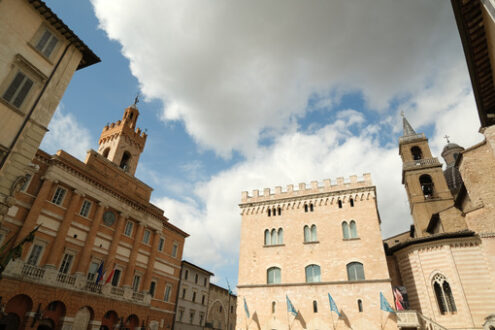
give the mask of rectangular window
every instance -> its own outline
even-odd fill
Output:
[[[198,282],[198,274],[195,274],[195,284],[199,283]]]
[[[168,284],[167,283],[165,290],[164,297],[164,301],[167,302],[170,300],[171,290],[172,289],[170,285]]]
[[[183,316],[184,312],[184,311],[183,309],[179,309],[178,321],[182,321]]]
[[[203,295],[202,298],[202,305],[206,304],[205,303],[205,295]]]
[[[150,287],[149,292],[152,297],[154,297],[155,290],[156,286],[156,282],[154,281],[153,281],[150,283]]]
[[[174,242],[172,250],[172,257],[177,257],[178,248],[178,244],[175,242]]]
[[[95,262],[91,262],[88,273],[87,278],[90,281],[96,281],[98,268],[99,268],[99,263]]]
[[[114,274],[112,280],[112,286],[118,286],[121,274],[121,270],[119,269],[115,269]]]
[[[128,221],[126,224],[125,230],[124,234],[129,237],[132,237],[133,226],[133,222],[132,221]]]
[[[58,40],[53,33],[52,33],[47,29],[45,29],[37,43],[36,42],[35,48],[42,53],[45,57],[49,58],[55,48],[55,47],[59,41]]]
[[[92,203],[90,201],[86,200],[84,200],[80,211],[80,215],[84,217],[88,217],[89,213]]]
[[[196,298],[196,292],[193,291],[192,300],[192,302],[195,302]]]
[[[195,312],[196,311],[192,310],[190,312],[190,323],[193,324]]]
[[[150,233],[152,233],[148,230],[144,230],[143,237],[143,243],[148,244],[150,239]]]
[[[65,196],[67,190],[61,187],[58,187],[56,190],[51,202],[57,205],[61,205]]]
[[[160,238],[158,247],[158,251],[163,251],[165,240],[164,238]]]
[[[207,286],[207,279],[205,276],[204,281],[204,286]]]
[[[4,93],[3,92],[2,98],[10,104],[17,108],[20,108],[26,97],[34,84],[33,80],[27,76],[27,75],[20,71],[17,72],[17,73]]]
[[[73,260],[73,255],[71,254],[65,253],[61,264],[60,267],[59,272],[64,274],[68,274]]]
[[[200,317],[199,321],[199,325],[202,326],[204,317],[204,313],[200,313],[199,316]]]
[[[138,292],[139,290],[139,288],[141,277],[140,275],[135,275],[133,281],[132,287],[134,292]]]
[[[43,251],[43,245],[35,243],[32,248],[31,251],[30,255],[27,261],[28,264],[33,265],[38,265],[42,251]]]
[[[31,174],[27,174],[25,175],[26,179],[25,183],[23,185],[20,190],[21,191],[25,192],[28,188],[30,184],[32,177],[32,175]]]
[[[185,299],[186,293],[186,289],[184,288],[182,292],[182,298]]]

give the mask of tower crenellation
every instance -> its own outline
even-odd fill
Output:
[[[140,155],[144,149],[147,137],[147,134],[140,129],[136,127],[139,112],[135,103],[125,109],[122,119],[106,125],[103,129],[99,139],[99,144],[98,153],[114,163],[128,173],[132,175],[135,173]]]
[[[287,185],[285,190],[280,186],[276,186],[273,190],[270,188],[264,188],[262,196],[259,189],[252,190],[251,196],[247,191],[242,192],[241,197],[241,205],[247,203],[265,202],[267,201],[288,198],[308,196],[324,193],[333,193],[342,192],[344,195],[346,190],[350,190],[364,188],[372,186],[371,173],[365,173],[360,180],[357,175],[351,175],[347,180],[342,177],[338,177],[334,184],[331,179],[326,179],[321,182],[316,181],[312,181],[308,184],[303,182],[298,184],[298,188],[296,191],[293,184]]]

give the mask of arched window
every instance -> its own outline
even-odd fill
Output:
[[[365,279],[364,272],[363,264],[362,264],[358,262],[352,262],[348,264],[347,263],[347,268],[348,280],[350,281],[363,280]]]
[[[313,311],[314,313],[318,313],[318,310],[317,301],[313,301]]]
[[[436,298],[439,308],[441,314],[449,313],[453,313],[457,311],[452,291],[449,284],[444,276],[440,274],[436,274],[433,279],[433,286]]]
[[[354,202],[353,198],[350,198],[350,206],[353,207],[354,207]]]
[[[277,214],[276,210],[277,212],[276,208],[273,208],[272,212],[274,217],[275,216],[277,215]]]
[[[307,226],[304,226],[304,242],[310,242],[311,240],[311,235],[309,226],[305,225]]]
[[[310,208],[310,212],[313,212],[314,210],[314,206],[311,202],[309,206]]]
[[[269,210],[267,211],[269,218],[271,215],[271,209],[267,209]]]
[[[343,237],[344,239],[348,239],[350,238],[349,231],[348,223],[345,220],[343,223],[342,221],[342,225]]]
[[[424,195],[425,199],[432,198],[434,194],[434,187],[433,182],[431,176],[430,176],[426,174],[422,174],[419,179],[422,191]]]
[[[340,200],[338,200],[338,207],[341,208],[342,208],[342,201]]]
[[[109,153],[110,151],[110,147],[107,147],[103,152],[103,157],[108,158]]]
[[[281,269],[277,267],[272,267],[267,270],[267,284],[276,284],[281,283]]]
[[[307,212],[308,212],[308,205],[306,204],[304,204],[304,211]]]
[[[278,215],[280,216],[282,212],[282,211],[281,207],[278,207]]]
[[[359,312],[363,312],[363,308],[362,301],[363,300],[359,299],[357,301],[358,306],[358,310]]]
[[[272,303],[272,313],[275,313],[276,309],[276,303],[274,300]]]
[[[350,229],[350,237],[353,238],[358,238],[357,232],[357,228],[356,223],[354,220],[351,220],[349,225]]]
[[[316,225],[312,225],[311,228],[311,241],[316,242],[317,240],[317,229]]]
[[[120,168],[127,172],[129,169],[130,162],[131,156],[131,154],[127,151],[126,150],[123,154],[120,164]]]
[[[421,149],[417,146],[413,146],[411,149],[411,153],[413,157],[414,160],[419,160],[423,158]]]
[[[265,231],[265,237],[264,241],[265,245],[271,245],[271,237],[270,232],[267,228]]]
[[[279,228],[278,231],[278,244],[284,244],[284,230],[281,228]]]
[[[272,245],[277,244],[278,239],[277,236],[277,231],[274,229],[272,229],[271,234],[271,243]]]
[[[320,266],[316,265],[312,264],[314,265],[309,265],[305,268],[306,276],[306,282],[308,283],[319,282],[321,281],[320,272]]]

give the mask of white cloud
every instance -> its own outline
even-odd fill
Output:
[[[423,88],[423,84],[436,75],[464,61],[450,3],[445,1],[417,0],[338,1],[314,1],[310,4],[295,0],[233,2],[229,1],[202,2],[181,0],[136,2],[131,0],[114,1],[106,0],[92,0],[100,24],[109,36],[122,44],[124,55],[129,58],[132,72],[139,80],[142,90],[146,96],[163,100],[165,106],[162,118],[166,120],[183,120],[187,130],[199,144],[226,156],[235,148],[247,154],[254,151],[261,132],[267,129],[273,134],[282,131],[294,116],[303,116],[309,95],[327,95],[333,88],[341,91],[360,90],[371,108],[384,109],[394,97],[414,94]]]
[[[86,152],[91,148],[91,135],[88,129],[80,125],[77,119],[70,113],[64,113],[64,109],[62,105],[59,105],[48,127],[49,130],[46,134],[41,144],[40,148],[49,153],[55,153],[56,151],[61,149],[82,160],[86,158]]]

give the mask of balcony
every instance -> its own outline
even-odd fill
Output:
[[[449,330],[436,322],[418,312],[414,310],[406,310],[402,311],[396,311],[397,317],[397,325],[399,329],[412,328],[420,329],[443,330]]]
[[[421,159],[412,161],[404,162],[403,165],[403,171],[413,169],[420,169],[431,167],[443,166],[442,165],[438,160],[438,158],[434,157],[436,158]]]
[[[117,287],[113,286],[109,283],[104,285],[95,283],[95,280],[88,280],[84,274],[67,274],[61,273],[53,267],[48,266],[42,267],[25,263],[20,259],[16,259],[8,264],[3,274],[4,276],[23,281],[39,283],[44,285],[76,291],[99,295],[107,298],[145,305],[150,305],[151,301],[151,296],[142,292],[135,292],[129,287]]]

